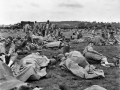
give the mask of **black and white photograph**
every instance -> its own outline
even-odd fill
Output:
[[[0,90],[120,90],[120,0],[0,0]]]

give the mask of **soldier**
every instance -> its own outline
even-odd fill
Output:
[[[95,34],[92,40],[92,41],[94,44],[95,45],[104,45],[105,44],[105,40],[100,36],[100,32],[99,34],[98,32],[96,36]]]
[[[46,24],[42,24],[42,29],[41,33],[42,31],[42,35],[44,38],[46,29]]]
[[[15,48],[15,45],[12,40],[12,37],[8,37],[5,42],[4,46],[1,48],[5,48],[4,49],[0,49],[1,53],[4,53],[5,55],[6,65],[7,63],[9,67],[14,63],[18,55]]]
[[[82,38],[82,29],[81,31],[77,31],[77,39],[78,39]]]
[[[82,78],[86,79],[90,79],[98,77],[105,77],[104,74],[103,70],[97,69],[96,70],[94,66],[89,64],[86,60],[85,58],[81,53],[81,52],[75,50],[73,51],[72,51],[68,53],[65,54],[65,56],[61,57],[60,61],[61,59],[60,67],[61,65],[61,67],[66,69],[70,71],[75,75]]]
[[[31,29],[31,26],[28,24],[26,24],[23,28],[24,31],[27,35]]]
[[[112,63],[108,63],[107,59],[108,58],[102,55],[102,54],[98,52],[93,49],[93,43],[90,43],[86,48],[85,46],[85,50],[84,48],[83,54],[88,62],[91,63],[99,63],[103,66],[107,67],[114,66],[114,64]]]
[[[33,30],[33,32],[36,36],[37,35],[42,33],[43,24],[38,22],[35,22]]]
[[[110,33],[109,40],[111,42],[113,42],[113,44],[119,43],[118,42],[115,37],[115,35],[114,37],[115,31],[114,30],[110,28],[109,35]]]
[[[46,27],[45,36],[49,34],[50,27],[51,23],[50,24],[49,19],[46,24]]]
[[[70,51],[70,47],[69,40],[66,40],[65,44],[64,42],[63,50],[63,54],[71,52]]]
[[[24,30],[26,34],[26,39],[31,42],[33,41],[32,38],[32,33],[33,35],[32,30],[32,29],[30,25],[28,24],[27,23],[24,27]]]

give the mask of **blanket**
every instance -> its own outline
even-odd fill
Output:
[[[89,87],[83,90],[108,90],[98,85],[93,85]]]
[[[33,80],[39,80],[39,79],[47,74],[46,69],[46,67],[50,61],[46,56],[40,56],[35,53],[33,53],[23,58],[19,63],[17,61],[13,66],[13,68],[14,76],[18,79],[22,81]]]
[[[6,90],[11,89],[18,86],[22,85],[26,85],[28,83],[25,83],[15,78],[10,67],[9,67],[4,63],[1,61],[0,62],[0,90]]]
[[[60,66],[64,67],[68,70],[70,71],[75,75],[79,77],[87,79],[91,79],[100,77],[104,77],[104,73],[103,70],[97,69],[92,65],[89,65],[89,64],[86,60],[82,55],[82,54],[77,51],[74,51],[70,52],[70,54],[67,59],[62,61],[60,64]]]
[[[45,47],[51,48],[52,47],[59,47],[61,42],[62,41],[55,41],[53,42],[52,42],[45,44]],[[63,45],[64,44],[60,45],[63,46]]]

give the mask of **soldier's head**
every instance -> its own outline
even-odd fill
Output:
[[[41,49],[39,49],[35,52],[39,55],[44,55],[43,50]]]
[[[34,22],[37,23],[37,21]]]
[[[63,54],[58,54],[57,59],[61,61],[64,56],[65,58],[65,55]]]
[[[65,53],[65,57],[68,58],[70,54],[69,53]]]
[[[93,42],[89,42],[88,46],[92,46],[91,47],[93,46]]]
[[[48,19],[47,22],[48,25],[50,23]]]
[[[6,44],[10,44],[12,41],[12,37],[8,36],[10,37],[6,38]]]

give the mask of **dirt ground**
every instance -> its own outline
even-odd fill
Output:
[[[81,78],[74,75],[70,72],[65,70],[62,70],[59,66],[59,62],[58,62],[55,67],[50,66],[50,67],[47,68],[47,73],[48,73],[46,77],[42,78],[38,81],[29,81],[30,84],[34,86],[39,86],[43,88],[43,90],[83,90],[88,87],[92,85],[99,85],[107,89],[108,90],[119,90],[120,86],[120,71],[118,67],[113,67],[107,68],[106,66],[106,68],[99,65],[95,65],[97,68],[102,69],[103,69],[105,74],[105,78],[97,79],[88,80],[82,79]],[[116,45],[118,46],[96,46],[94,47],[95,49],[96,50],[103,54],[103,55],[107,56],[109,62],[113,62],[113,57],[119,54],[120,54],[120,45]],[[75,49],[81,52],[82,52],[84,48],[87,44],[88,43],[82,43],[78,44],[71,44],[73,50],[74,49]],[[50,50],[43,50],[45,51],[45,55],[48,56],[49,59],[51,55],[57,55],[59,51],[60,50],[54,50],[48,49]],[[19,59],[23,57],[24,56],[19,56]],[[66,88],[68,89],[63,89],[63,87]],[[59,89],[60,88],[62,89]]]

